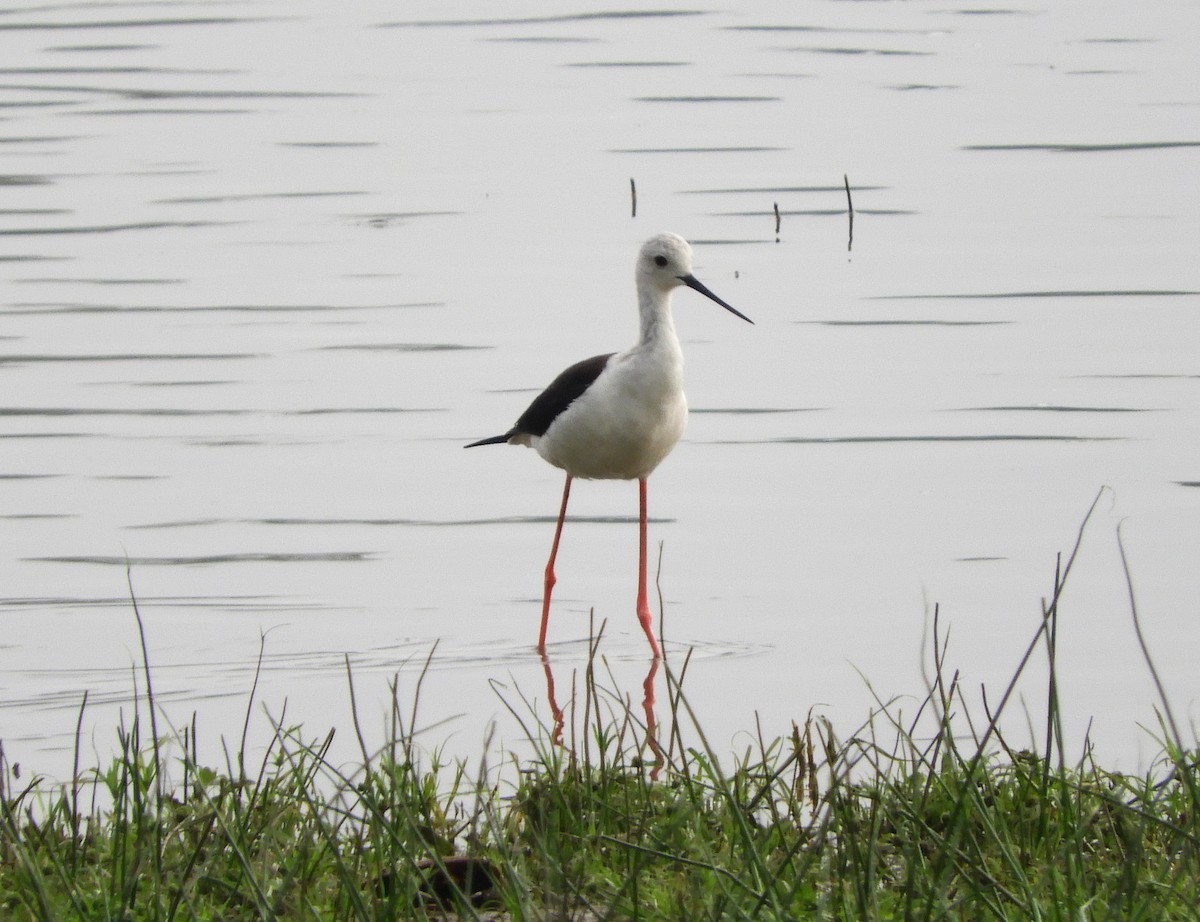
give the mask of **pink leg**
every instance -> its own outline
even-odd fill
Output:
[[[654,634],[652,617],[649,607],[647,593],[647,483],[645,478],[639,478],[640,513],[639,518],[639,578],[637,602],[637,614],[642,627],[649,641],[654,658],[658,659],[661,655],[658,643]]]
[[[544,653],[550,608],[551,594],[556,581],[554,566],[568,503],[572,477],[568,474],[565,481],[561,506],[549,559],[545,569],[543,605],[542,616],[537,649],[539,653]]]
[[[548,701],[553,722],[552,731],[552,743],[561,746],[565,720],[563,711],[559,706],[556,699],[554,677],[549,658],[543,652],[541,659],[546,680]]]
[[[644,694],[643,705],[647,732],[646,741],[648,746],[655,758],[650,774],[651,780],[658,780],[666,759],[657,739],[657,723],[655,715],[656,699],[654,685],[655,677],[661,661],[658,657],[654,657],[643,683]]]

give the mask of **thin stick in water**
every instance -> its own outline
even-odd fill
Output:
[[[635,179],[631,177],[630,180],[631,202],[631,217],[636,219],[637,211],[637,193]]]
[[[775,234],[776,242],[778,243],[780,239],[781,219],[781,214],[777,201],[773,205],[775,220]]]
[[[848,174],[844,174],[844,184],[846,192],[848,207],[848,225],[849,229],[848,236],[848,251],[852,250],[853,239],[854,209],[851,194],[851,190],[848,178]]]

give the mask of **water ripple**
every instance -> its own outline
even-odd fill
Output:
[[[264,354],[250,353],[115,353],[113,354],[0,354],[0,366],[7,365],[49,363],[74,363],[103,362],[218,361],[263,358]]]
[[[988,320],[982,321],[972,320],[918,319],[896,320],[833,320],[795,321],[800,324],[808,324],[835,327],[896,327],[919,326],[964,327],[1006,325],[1013,322],[1005,320]]]
[[[697,194],[761,194],[768,193],[772,194],[795,193],[836,193],[844,196],[845,185],[817,185],[815,186],[776,186],[694,189],[680,190],[680,194],[690,195]],[[886,190],[890,187],[884,186],[855,185],[854,192]]]
[[[756,96],[709,95],[705,96],[650,96],[634,97],[635,101],[657,103],[734,103],[757,102],[776,102],[781,101],[781,97],[771,96]]]
[[[725,147],[688,147],[666,148],[628,148],[610,149],[609,153],[626,154],[707,154],[780,152],[790,150],[790,148],[761,146],[729,146]]]
[[[40,21],[26,22],[0,22],[0,31],[47,31],[170,27],[176,26],[219,25],[234,25],[260,22],[283,21],[286,17],[180,17],[172,18],[117,19],[106,20],[102,19],[61,22]]]
[[[520,667],[541,661],[526,643],[478,643],[432,642],[426,638],[408,638],[356,650],[309,650],[273,652],[268,648],[260,657],[197,659],[175,662],[159,657],[152,670],[160,678],[154,699],[162,704],[247,696],[257,673],[301,674],[307,676],[344,676],[348,668],[354,675],[415,673],[496,666]],[[88,689],[88,707],[125,704],[131,700],[131,662],[113,666],[15,669],[9,674],[29,684],[46,679],[71,680],[70,688],[44,689],[22,696],[9,695],[0,701],[0,711],[36,712],[79,711],[83,687]],[[666,641],[662,647],[668,658],[698,660],[741,658],[763,655],[771,650],[770,646],[734,641]],[[591,656],[592,642],[586,638],[547,644],[552,666],[587,662]],[[603,655],[611,661],[645,661],[645,647],[639,638],[604,638]]]
[[[1118,142],[1089,144],[1077,143],[1053,143],[966,145],[960,149],[971,151],[1045,151],[1063,153],[1118,152],[1156,150],[1200,147],[1200,140],[1177,141]]]
[[[566,63],[560,66],[574,68],[650,68],[671,67],[692,66],[691,62],[681,61],[596,61],[592,62],[574,62]]]
[[[884,444],[909,443],[969,443],[992,442],[1083,442],[1124,441],[1124,437],[1035,434],[983,434],[977,435],[872,436],[812,437],[781,437],[757,440],[718,440],[711,444]]]
[[[167,222],[145,222],[122,224],[79,226],[67,226],[36,228],[10,228],[0,229],[0,236],[12,237],[19,236],[44,236],[100,234],[179,228],[188,229],[222,226],[228,226],[230,222],[195,221],[191,222]]]
[[[749,408],[690,408],[689,412],[693,414],[744,415],[771,414],[786,414],[810,412],[825,408],[810,407],[773,408],[769,407],[751,407]]]
[[[391,527],[451,527],[502,526],[532,524],[544,525],[557,523],[557,517],[545,515],[440,520],[392,517],[367,518],[357,517],[333,517],[321,518],[299,517],[220,518],[169,521],[126,526],[130,529],[174,529],[234,525],[284,526]],[[617,515],[609,516],[583,516],[569,515],[568,520],[573,524],[627,525],[638,523],[638,517]],[[647,521],[656,524],[675,523],[675,519],[650,516]]]
[[[83,416],[132,417],[211,417],[234,416],[306,416],[329,415],[386,414],[445,412],[440,408],[357,407],[304,408],[287,410],[271,410],[248,408],[216,408],[198,409],[176,408],[113,408],[91,407],[0,407],[0,417],[33,417],[37,418]]]
[[[868,300],[993,300],[1016,299],[1137,297],[1169,297],[1192,296],[1200,294],[1200,290],[1180,289],[1119,289],[1107,290],[1069,289],[1055,290],[1043,290],[992,292],[934,293],[872,296]]]
[[[174,596],[138,595],[138,605],[177,609],[212,609],[230,612],[307,612],[328,610],[326,606],[271,595],[187,596]],[[87,597],[81,596],[43,596],[0,599],[0,611],[111,610],[131,611],[132,601],[128,595]]]
[[[297,313],[400,310],[404,309],[442,307],[444,302],[424,302],[380,303],[378,304],[239,304],[177,305],[143,305],[72,303],[19,302],[4,311],[6,315],[107,314],[169,313],[174,314],[219,312],[240,313]]]
[[[678,10],[654,10],[638,11],[611,11],[522,17],[402,21],[379,23],[380,28],[428,28],[451,27],[487,27],[516,25],[525,26],[530,25],[572,23],[600,20],[616,20],[662,18],[703,15],[700,11]]]
[[[82,564],[125,567],[134,566],[203,566],[219,564],[258,563],[291,563],[362,562],[376,558],[375,552],[355,551],[331,552],[258,552],[169,557],[142,556],[70,555],[20,558],[30,562],[69,564]]]
[[[998,406],[987,406],[954,408],[953,412],[1024,412],[1069,413],[1132,413],[1155,412],[1150,408],[1051,405],[1002,405]]]

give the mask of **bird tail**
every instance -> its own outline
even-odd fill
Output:
[[[467,448],[493,444],[507,443],[514,433],[510,432],[504,434],[486,438],[463,446]]]

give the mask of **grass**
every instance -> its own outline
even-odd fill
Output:
[[[755,745],[732,757],[713,751],[682,689],[688,662],[663,666],[671,728],[662,740],[651,734],[643,711],[599,680],[598,636],[562,728],[544,724],[520,695],[505,702],[534,742],[534,757],[491,771],[420,749],[413,738],[420,687],[406,710],[393,689],[391,728],[384,749],[372,754],[361,741],[362,763],[347,771],[326,758],[332,734],[312,739],[280,720],[265,754],[250,765],[243,742],[219,770],[201,764],[193,728],[160,736],[148,661],[131,725],[119,727],[117,757],[61,786],[19,778],[0,753],[0,920],[365,920],[466,918],[530,920],[677,919],[1200,919],[1200,780],[1195,749],[1185,749],[1167,701],[1159,701],[1161,757],[1141,776],[1104,771],[1088,748],[1071,760],[1063,748],[1054,668],[1058,602],[1075,554],[1058,567],[1052,594],[1010,683],[991,704],[970,706],[951,671],[935,616],[933,672],[925,699],[910,717],[882,700],[863,726],[843,740],[823,718],[811,717],[780,739],[754,734]],[[1018,749],[1002,734],[999,722],[1029,661],[1044,656],[1049,661],[1046,724],[1036,743]]]

